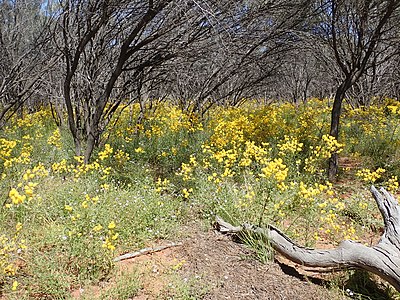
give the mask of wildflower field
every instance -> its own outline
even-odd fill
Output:
[[[0,191],[1,195],[0,218],[0,295],[8,299],[67,299],[74,289],[107,281],[114,273],[113,258],[126,252],[140,249],[157,240],[179,241],[182,226],[193,220],[209,226],[217,214],[235,224],[250,222],[259,225],[273,224],[302,245],[313,247],[323,244],[335,245],[346,238],[372,245],[383,227],[378,210],[368,190],[371,184],[385,187],[394,194],[398,193],[400,173],[400,104],[392,100],[368,107],[357,108],[345,107],[342,118],[341,135],[338,141],[329,136],[330,109],[328,100],[311,99],[305,105],[295,106],[286,103],[266,105],[251,100],[239,108],[214,107],[203,118],[183,111],[173,104],[162,103],[147,111],[142,121],[138,124],[139,106],[133,105],[121,111],[103,135],[103,141],[89,164],[83,164],[83,157],[74,156],[73,143],[67,125],[57,128],[49,108],[44,108],[20,118],[14,117],[0,132]],[[337,182],[329,183],[326,175],[327,161],[333,152],[339,152],[341,167]],[[128,280],[124,289],[131,289],[131,296],[140,289],[140,277]],[[261,246],[249,241],[261,259],[266,255]],[[110,295],[108,299],[129,299],[120,294]]]

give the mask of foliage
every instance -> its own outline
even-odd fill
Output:
[[[44,109],[14,120],[0,132],[0,189],[4,200],[0,209],[0,225],[3,230],[0,236],[0,287],[3,294],[10,297],[50,299],[65,298],[73,288],[97,283],[110,277],[114,266],[111,258],[120,253],[145,246],[149,241],[177,237],[179,226],[193,218],[210,222],[217,213],[235,223],[248,221],[261,225],[273,223],[300,243],[310,246],[326,243],[335,244],[346,238],[369,243],[372,236],[377,235],[382,224],[377,218],[379,214],[372,200],[364,197],[366,189],[371,183],[388,187],[394,193],[398,192],[400,171],[397,161],[400,136],[396,124],[400,121],[399,105],[388,100],[387,105],[346,111],[340,143],[326,134],[329,109],[325,101],[313,99],[304,106],[297,107],[287,104],[263,106],[251,101],[242,107],[225,109],[220,106],[211,111],[207,119],[183,112],[171,104],[160,105],[156,111],[148,111],[140,123],[135,122],[140,107],[134,105],[128,110],[121,110],[106,132],[107,142],[101,146],[89,164],[84,164],[82,157],[75,156],[70,146],[72,142],[64,128],[54,128],[49,110]],[[347,181],[334,184],[326,181],[326,160],[335,151],[347,159],[339,177]],[[140,286],[137,282],[125,288],[121,286],[107,292],[124,297],[135,294]],[[249,241],[263,261],[271,258],[269,250]],[[386,145],[374,145],[378,152],[369,148],[370,140]],[[186,296],[195,292],[182,290],[181,294]]]

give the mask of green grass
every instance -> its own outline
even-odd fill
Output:
[[[111,287],[101,294],[99,298],[101,300],[107,300],[116,299],[127,300],[131,299],[138,294],[141,288],[141,284],[139,272],[135,272],[128,272],[119,276],[119,280]]]
[[[364,242],[372,235],[377,235],[382,225],[377,208],[367,191],[369,183],[365,183],[355,176],[356,170],[344,171],[340,175],[347,180],[331,187],[325,182],[326,152],[332,151],[321,138],[326,133],[328,110],[320,103],[310,102],[306,108],[295,111],[288,105],[228,110],[218,109],[210,113],[210,120],[202,120],[203,131],[198,123],[186,122],[188,117],[173,110],[162,108],[143,124],[144,129],[135,134],[128,120],[122,116],[117,125],[107,134],[112,153],[104,154],[104,146],[94,152],[88,172],[82,171],[85,167],[74,158],[72,140],[66,127],[61,129],[60,149],[47,142],[57,129],[46,114],[28,115],[22,126],[12,125],[0,132],[0,137],[17,143],[8,155],[5,142],[0,140],[0,190],[2,196],[0,210],[0,227],[8,239],[18,241],[13,250],[4,246],[6,255],[0,257],[0,263],[18,266],[15,274],[7,274],[0,269],[0,293],[11,299],[67,299],[75,288],[113,281],[115,267],[112,259],[121,253],[139,249],[159,240],[180,240],[182,226],[193,220],[209,226],[217,214],[235,225],[248,222],[263,226],[272,223],[304,246],[313,246],[321,240],[335,244],[346,238],[356,238]],[[388,169],[376,184],[384,186],[390,176],[400,174],[400,169],[396,161],[399,156],[400,134],[396,128],[397,116],[387,116],[387,123],[378,122],[383,114],[370,112],[368,122],[378,127],[376,132],[369,130],[359,111],[355,116],[350,114],[344,122],[341,140],[345,145],[341,156],[355,157],[362,163],[358,168],[370,167],[374,171],[378,166]],[[100,295],[101,299],[128,299],[139,292],[142,283],[137,272],[122,276],[120,281]],[[206,292],[193,278],[183,281],[171,275],[175,280],[168,292],[177,299],[200,299]],[[254,249],[258,259],[265,262],[273,257],[267,242],[249,237],[245,241]],[[281,159],[288,172],[283,182],[273,176],[280,170],[266,171],[277,159]],[[21,203],[13,206],[9,193],[13,188],[27,198]],[[301,151],[282,150],[280,145],[292,142],[302,144]],[[57,173],[53,167],[53,163],[61,163],[64,158],[69,169]],[[44,172],[27,179],[27,170],[33,171],[40,163]],[[29,201],[25,186],[31,183],[37,184]],[[14,281],[20,283],[16,291],[10,290]],[[18,222],[22,224],[21,232],[15,233]],[[25,240],[26,250],[18,244],[21,240]],[[245,158],[251,160],[250,164],[243,163]],[[314,168],[313,172],[306,169],[310,166]],[[279,188],[284,181],[286,188]]]

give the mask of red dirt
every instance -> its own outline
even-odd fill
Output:
[[[340,290],[330,290],[323,286],[332,275],[312,272],[294,264],[277,255],[275,261],[264,264],[254,258],[254,253],[245,246],[234,242],[231,238],[211,230],[206,232],[196,231],[192,227],[185,229],[192,234],[182,241],[182,245],[117,263],[118,271],[116,277],[103,288],[96,288],[92,291],[98,295],[101,291],[112,285],[118,277],[129,271],[139,270],[142,288],[136,296],[130,299],[135,300],[170,299],[180,299],[179,289],[185,289],[185,295],[195,299],[298,299],[302,300],[349,299]],[[74,292],[74,298],[79,299],[79,292]]]
[[[320,299],[345,299],[341,294],[332,292],[321,286],[313,283],[305,277],[296,272],[293,268],[280,263],[277,261],[264,264],[254,259],[252,251],[248,250],[244,245],[238,244],[232,241],[229,237],[211,231],[206,233],[198,233],[195,240],[189,240],[184,244],[180,250],[180,255],[186,259],[187,263],[183,269],[183,276],[200,276],[209,289],[201,299]],[[321,282],[320,278],[315,280]]]

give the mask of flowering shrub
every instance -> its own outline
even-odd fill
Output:
[[[178,224],[187,214],[191,217],[213,218],[217,214],[224,214],[237,223],[248,221],[262,225],[273,222],[290,236],[307,245],[323,242],[336,243],[346,238],[365,241],[369,229],[381,226],[375,216],[377,207],[363,195],[366,187],[372,184],[384,186],[394,193],[399,190],[400,163],[400,130],[397,125],[400,120],[400,105],[395,101],[387,100],[383,105],[356,109],[345,108],[342,123],[342,133],[338,140],[328,135],[330,109],[326,101],[311,98],[305,105],[296,107],[290,104],[274,104],[266,106],[250,101],[240,107],[231,108],[215,107],[202,120],[198,115],[184,111],[170,103],[160,103],[156,110],[149,108],[141,115],[138,103],[121,110],[119,116],[105,132],[106,144],[103,140],[89,163],[85,164],[82,156],[75,156],[66,141],[71,138],[53,124],[48,110],[26,115],[25,119],[13,119],[0,133],[0,188],[4,200],[0,218],[0,226],[7,229],[0,236],[0,285],[5,293],[17,293],[26,290],[50,298],[67,298],[70,286],[81,285],[86,280],[95,282],[107,277],[112,268],[111,258],[121,252],[136,249],[148,243],[148,239],[170,238],[172,224]],[[347,160],[338,178],[346,179],[334,184],[326,181],[327,160],[335,152]],[[62,280],[48,280],[32,271],[38,263],[58,274]],[[69,288],[61,287],[56,283],[64,282]]]
[[[21,261],[24,253],[27,247],[24,239],[20,237],[20,233],[23,228],[22,223],[17,223],[14,229],[15,230],[13,235],[9,236],[5,234],[0,234],[0,286],[7,284],[11,286],[11,290],[16,290],[18,286],[18,282],[16,279],[18,275],[19,267]]]
[[[362,169],[358,171],[357,170],[356,176],[360,177],[362,180],[368,183],[374,183],[379,179],[380,179],[383,173],[385,173],[386,170],[382,168],[379,168],[375,171],[371,171],[368,169]]]

